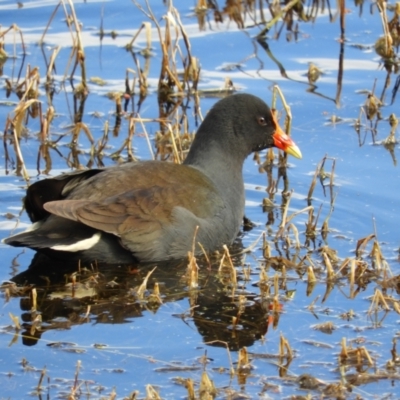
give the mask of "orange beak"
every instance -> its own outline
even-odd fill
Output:
[[[302,155],[300,150],[293,140],[283,131],[277,122],[274,115],[273,119],[276,127],[275,132],[273,135],[274,144],[276,147],[293,156],[300,159],[302,158]]]

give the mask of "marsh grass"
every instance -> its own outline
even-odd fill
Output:
[[[277,329],[285,306],[296,294],[287,286],[290,281],[303,282],[305,295],[311,297],[318,285],[325,287],[322,303],[327,302],[334,287],[349,299],[355,299],[369,285],[374,285],[374,295],[368,298],[369,307],[367,312],[373,326],[381,327],[388,313],[400,313],[399,300],[387,291],[399,291],[399,277],[394,275],[382,252],[376,228],[357,241],[353,257],[340,258],[336,250],[328,246],[329,222],[339,195],[334,192],[336,160],[326,155],[317,166],[309,187],[306,207],[290,213],[291,192],[286,157],[269,150],[263,161],[260,155],[254,155],[260,171],[266,174],[267,192],[264,207],[268,219],[267,226],[251,246],[237,253],[225,247],[220,253],[197,259],[190,253],[180,274],[178,294],[164,285],[158,269],[153,268],[144,275],[130,282],[127,277],[106,276],[94,265],[80,266],[66,277],[65,283],[57,284],[47,275],[41,276],[42,282],[36,289],[27,284],[4,283],[3,288],[5,301],[29,295],[29,320],[22,326],[18,317],[11,314],[12,328],[1,330],[13,335],[10,345],[15,343],[19,337],[37,342],[48,329],[60,329],[60,324],[51,316],[43,322],[40,311],[50,299],[49,292],[81,301],[85,311],[67,325],[88,323],[98,313],[99,305],[111,309],[116,305],[122,307],[128,300],[141,312],[145,310],[155,313],[163,304],[185,295],[190,299],[190,309],[181,318],[197,318],[212,329],[229,331],[232,342],[211,339],[207,344],[225,346],[229,371],[224,371],[230,380],[235,376],[239,385],[244,385],[251,375],[257,359],[273,359],[277,366],[281,383],[294,383],[319,395],[344,397],[346,391],[357,385],[380,379],[398,379],[398,360],[395,337],[388,365],[391,369],[374,373],[375,359],[366,346],[348,346],[346,339],[332,345],[337,357],[338,382],[328,383],[309,375],[295,376],[289,372],[292,361],[299,355],[282,333],[276,353],[254,354],[245,346],[240,346],[235,356],[231,355],[232,344],[244,328],[253,334],[256,325],[248,315],[251,302],[255,302],[264,319],[264,336],[268,329]],[[17,73],[6,84],[7,96],[14,95],[19,99],[5,121],[3,140],[6,172],[22,176],[28,184],[30,178],[20,144],[22,139],[31,135],[30,124],[33,119],[39,118],[37,170],[46,175],[52,170],[52,153],[62,154],[57,143],[65,136],[70,137],[69,154],[64,157],[68,167],[73,169],[105,165],[106,161],[137,161],[132,143],[139,130],[145,135],[152,158],[179,163],[183,161],[192,139],[189,121],[193,118],[201,120],[201,95],[225,95],[236,90],[233,83],[228,77],[223,88],[201,89],[200,62],[192,53],[191,45],[178,11],[170,1],[162,20],[155,16],[148,1],[133,3],[146,19],[125,47],[132,56],[135,68],[126,68],[125,87],[121,92],[108,93],[115,105],[114,126],[106,119],[99,139],[93,134],[90,124],[84,121],[86,102],[90,96],[86,71],[86,60],[79,22],[72,1],[62,1],[55,8],[41,39],[42,46],[56,13],[63,13],[67,20],[71,43],[71,52],[60,83],[55,79],[55,70],[60,48],[54,48],[50,55],[45,76],[40,76],[38,68],[21,63]],[[273,35],[277,40],[285,28],[288,39],[295,38],[301,23],[315,23],[319,11],[327,6],[333,23],[337,16],[331,14],[329,2],[313,0],[306,9],[301,1],[293,0],[283,5],[267,2],[273,19],[267,22],[260,2],[227,1],[222,8],[216,3],[199,0],[195,9],[200,29],[207,29],[207,15],[211,13],[217,23],[227,18],[243,30],[250,23],[261,27],[257,40],[282,73],[287,76],[284,66],[270,51],[265,37],[275,28]],[[386,84],[379,97],[375,95],[375,86],[369,91],[356,124],[359,134],[372,132],[374,141],[382,118],[381,110],[391,75],[398,72],[397,48],[399,33],[399,6],[395,6],[393,18],[389,20],[385,3],[379,1],[377,5],[384,35],[375,46],[387,72]],[[210,399],[220,396],[233,397],[240,394],[231,387],[219,387],[211,379],[205,364],[195,370],[193,377],[178,382],[186,388],[188,399]],[[224,309],[220,320],[206,321],[196,314],[200,294],[213,298],[204,290],[210,282],[216,282],[233,310],[230,315]],[[156,90],[160,115],[151,119],[140,118],[141,106],[151,94],[149,84],[150,63],[154,62],[151,27],[156,27],[158,44],[162,54]],[[57,111],[53,103],[53,97],[65,92],[68,84],[72,91],[72,99],[66,96],[71,122],[69,132],[56,137],[53,124]],[[16,42],[9,38],[12,32],[19,34],[21,46],[25,50],[23,33],[15,24],[0,33],[0,65],[16,57]],[[81,377],[82,364],[78,361],[74,377],[67,383],[69,400],[97,394],[96,387]],[[343,53],[345,37],[345,2],[340,0],[338,10],[341,40],[336,94],[329,99],[339,106],[343,73]],[[291,113],[281,89],[274,85],[271,107],[278,109],[278,95],[285,113],[284,128],[290,135],[292,120]],[[305,83],[316,96],[317,81],[322,72],[314,65],[310,65]],[[51,374],[42,366],[35,393],[40,395],[46,392],[46,382],[50,382]],[[242,290],[251,275],[258,275],[256,300]],[[322,218],[321,206],[315,205],[314,194],[318,190],[329,198],[329,209]],[[89,161],[82,166],[78,146],[85,138],[90,144]],[[395,115],[389,117],[390,134],[386,142],[394,143],[398,121]],[[159,399],[161,390],[148,384],[144,385],[146,398]],[[148,124],[158,124],[154,151],[147,128]],[[336,328],[333,322],[310,327],[329,334]],[[260,248],[263,257],[246,266],[246,258]],[[143,31],[146,36],[146,47],[141,49],[136,48],[136,40]],[[122,142],[116,150],[109,154],[108,146],[115,137]],[[392,104],[395,99],[400,83],[398,76],[392,91]],[[281,205],[276,200],[280,179],[283,183]],[[310,300],[308,310],[314,314],[318,297]],[[103,398],[114,399],[119,389],[115,388]],[[343,314],[343,318],[352,319],[352,310]],[[133,392],[127,399],[138,399],[138,392]],[[192,103],[193,115],[187,115],[188,105]],[[9,55],[4,48],[13,46],[13,55]],[[267,392],[270,388],[266,382],[261,390]],[[362,372],[351,377],[346,371]],[[277,214],[281,220],[273,229]],[[299,218],[305,226],[299,229]],[[105,34],[101,26],[100,37]],[[322,345],[314,341],[313,347]],[[45,88],[42,96],[39,87]],[[139,100],[133,105],[135,95]],[[41,169],[41,159],[46,165]]]

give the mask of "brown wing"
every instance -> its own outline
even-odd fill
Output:
[[[166,187],[172,186],[177,187],[185,185],[195,185],[201,187],[207,187],[213,191],[213,185],[206,176],[194,168],[184,165],[173,164],[169,162],[151,161],[143,161],[145,162],[123,164],[116,167],[107,168],[100,173],[84,181],[78,186],[68,193],[63,193],[65,198],[70,199],[85,199],[97,201],[103,201],[109,197],[119,195],[134,190],[147,189],[153,186]]]
[[[94,170],[76,171],[68,173],[52,178],[45,179],[34,183],[28,188],[24,201],[26,210],[32,222],[36,222],[48,216],[48,212],[44,209],[43,205],[48,202],[53,201],[60,200],[64,198],[76,187],[84,181],[103,171],[99,169],[92,169]]]
[[[93,228],[120,236],[129,233],[130,237],[135,236],[135,242],[142,242],[155,239],[163,233],[163,226],[173,222],[173,210],[177,207],[185,208],[198,218],[211,218],[219,212],[224,205],[216,190],[204,183],[203,185],[184,184],[173,186],[168,185],[164,187],[156,186],[145,189],[132,190],[119,195],[110,197],[100,202],[88,200],[64,200],[45,203],[44,207],[48,212],[62,217],[80,222]]]

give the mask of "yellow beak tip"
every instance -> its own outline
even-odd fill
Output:
[[[296,158],[301,159],[302,159],[302,154],[300,150],[297,146],[298,145],[291,145],[285,149],[285,152],[291,155]]]

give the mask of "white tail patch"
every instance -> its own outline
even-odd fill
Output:
[[[79,241],[70,245],[58,245],[51,247],[50,248],[54,250],[61,251],[75,252],[89,249],[91,248],[99,242],[101,237],[101,232],[97,232],[91,237],[90,238]]]

